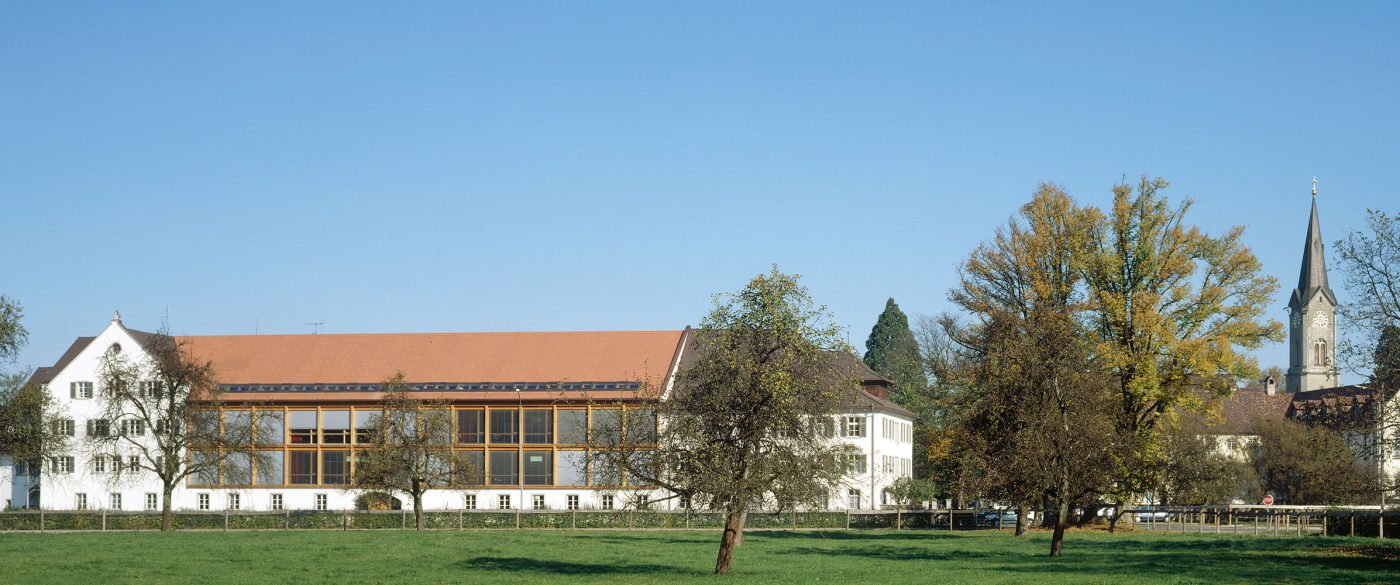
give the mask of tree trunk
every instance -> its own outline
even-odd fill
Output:
[[[1015,536],[1022,536],[1026,533],[1028,525],[1028,521],[1027,517],[1028,507],[1026,503],[1022,502],[1017,504],[1017,517],[1015,529]]]
[[[424,523],[424,516],[422,502],[422,493],[418,492],[413,495],[413,500],[415,523],[416,531],[423,531],[425,526]]]
[[[717,558],[715,570],[715,574],[727,574],[731,573],[731,567],[734,550],[738,545],[742,535],[746,518],[746,510],[730,510],[726,517],[726,522]]]
[[[1058,508],[1058,514],[1055,523],[1050,552],[1050,556],[1055,557],[1061,556],[1062,542],[1065,530],[1069,521],[1069,504],[1067,499],[1061,499]]]
[[[734,546],[737,547],[741,546],[744,542],[745,535],[743,530],[741,529],[738,533],[735,539]],[[740,526],[746,526],[748,510],[746,509],[741,512]]]
[[[163,489],[162,514],[161,517],[161,532],[167,532],[172,530],[173,513],[172,511],[171,496],[173,492],[173,486],[167,485]]]

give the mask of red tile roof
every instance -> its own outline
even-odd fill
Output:
[[[661,381],[670,371],[683,331],[616,331],[608,332],[445,333],[193,336],[180,337],[197,357],[213,362],[220,384],[290,384],[377,383],[402,370],[408,382],[582,382]]]

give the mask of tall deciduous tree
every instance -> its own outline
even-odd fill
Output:
[[[1400,327],[1400,215],[1392,216],[1377,210],[1369,210],[1366,221],[1368,231],[1358,231],[1350,233],[1335,245],[1349,300],[1339,308],[1344,318],[1341,322],[1348,332],[1348,339],[1339,347],[1340,358],[1351,369],[1364,373],[1377,365],[1373,349],[1381,347],[1381,335],[1388,328]],[[1382,356],[1383,359],[1400,359]]]
[[[1191,201],[1173,207],[1165,196],[1166,180],[1142,178],[1135,189],[1125,183],[1114,187],[1114,204],[1093,234],[1084,263],[1092,325],[1099,339],[1094,354],[1116,379],[1119,427],[1136,443],[1132,456],[1122,461],[1120,484],[1128,493],[1138,493],[1158,483],[1164,463],[1160,422],[1172,408],[1198,408],[1197,388],[1204,386],[1224,395],[1232,389],[1234,381],[1258,376],[1257,362],[1240,349],[1253,349],[1284,338],[1281,323],[1264,317],[1278,281],[1261,273],[1261,263],[1243,242],[1243,227],[1233,227],[1220,236],[1211,236],[1186,221]]]
[[[424,401],[413,396],[402,371],[382,383],[383,411],[370,422],[370,447],[358,453],[353,482],[357,489],[367,495],[381,492],[406,494],[411,500],[414,508],[416,530],[424,530],[422,497],[427,490],[459,485],[472,485],[482,482],[483,461],[452,449],[453,420],[451,405],[445,401]]]
[[[1080,265],[1099,215],[1095,210],[1078,207],[1058,186],[1043,184],[1014,220],[977,248],[962,266],[960,284],[950,292],[950,299],[972,315],[976,322],[966,328],[947,327],[968,354],[967,389],[963,398],[963,436],[969,440],[969,455],[985,462],[984,485],[997,495],[1021,502],[1046,498],[1057,505],[1050,555],[1059,557],[1071,506],[1092,501],[1111,484],[1118,441],[1107,406],[1111,403],[1106,380],[1091,358],[1092,345],[1080,319],[1085,303]]]
[[[824,307],[816,306],[796,276],[782,273],[775,267],[768,273],[754,277],[742,291],[716,297],[716,306],[703,321],[697,335],[694,361],[676,375],[673,386],[657,405],[661,423],[655,456],[658,472],[654,483],[678,493],[688,493],[725,513],[725,523],[714,572],[729,574],[750,506],[767,500],[786,506],[820,503],[838,484],[845,469],[840,460],[850,450],[832,438],[830,421],[835,412],[851,403],[860,384],[838,358],[850,352]]]
[[[130,480],[133,474],[153,473],[161,480],[163,492],[161,529],[166,532],[172,528],[172,495],[176,486],[193,476],[204,482],[243,485],[254,483],[251,475],[255,464],[266,463],[256,444],[280,444],[282,439],[263,436],[263,425],[254,425],[251,409],[233,409],[220,413],[222,394],[212,362],[194,356],[187,344],[162,330],[142,340],[141,352],[124,351],[116,346],[107,349],[99,361],[100,417],[88,421],[85,438],[94,456],[115,456],[126,464],[110,471],[110,480],[117,484]]]

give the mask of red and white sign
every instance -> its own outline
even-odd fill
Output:
[[[1263,505],[1272,505],[1274,502],[1274,497],[1271,493],[1263,498]]]

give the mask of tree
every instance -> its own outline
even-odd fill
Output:
[[[428,489],[480,483],[484,478],[484,463],[480,453],[468,454],[452,450],[453,419],[450,404],[445,400],[423,401],[413,396],[402,372],[398,372],[382,384],[383,410],[369,422],[371,448],[358,452],[354,482],[355,487],[367,496],[378,493],[401,493],[408,496],[413,504],[416,530],[424,530],[423,495]]]
[[[1134,448],[1120,464],[1120,484],[1125,496],[1157,486],[1165,460],[1160,424],[1163,414],[1178,408],[1191,410],[1200,408],[1197,390],[1201,385],[1224,395],[1232,388],[1234,380],[1258,377],[1256,360],[1240,351],[1283,339],[1282,324],[1263,317],[1278,286],[1276,279],[1261,274],[1261,263],[1243,242],[1243,227],[1235,227],[1214,238],[1186,222],[1190,200],[1172,208],[1164,194],[1168,182],[1143,176],[1135,190],[1125,183],[1114,187],[1114,205],[1093,233],[1082,272],[1088,285],[1092,327],[1099,339],[1094,354],[1116,379],[1117,422],[1123,435],[1134,441]]]
[[[947,329],[967,354],[965,376],[969,390],[962,398],[962,434],[969,442],[967,454],[982,462],[982,485],[996,495],[1015,500],[1024,517],[1024,502],[1046,498],[1056,506],[1050,555],[1059,557],[1072,505],[1093,502],[1110,485],[1118,442],[1111,416],[1107,378],[1096,367],[1089,336],[1082,323],[1085,291],[1079,266],[1099,215],[1096,210],[1080,207],[1056,185],[1042,184],[1018,217],[974,250],[960,271],[960,284],[949,293],[950,299],[976,318],[972,325],[960,328],[950,322]]]
[[[889,298],[884,308],[865,343],[866,349],[863,360],[873,371],[894,381],[896,390],[891,399],[902,405],[907,406],[917,403],[922,397],[922,390],[928,385],[921,360],[920,349],[906,315],[900,309],[893,298]]]
[[[1256,489],[1257,477],[1248,462],[1235,459],[1217,449],[1214,437],[1204,434],[1199,424],[1174,425],[1164,433],[1164,457],[1166,464],[1162,471],[1159,486],[1155,491],[1160,502],[1184,505],[1201,505],[1231,501],[1235,498],[1251,495]]]
[[[1271,378],[1278,384],[1282,384],[1285,379],[1285,370],[1281,367],[1277,365],[1273,365],[1266,368],[1262,369],[1258,379],[1261,384],[1266,382]]]
[[[1388,328],[1400,327],[1400,215],[1393,217],[1376,210],[1369,210],[1366,221],[1370,234],[1360,231],[1350,233],[1335,244],[1341,270],[1344,275],[1344,287],[1348,294],[1348,302],[1339,307],[1349,338],[1339,346],[1339,359],[1351,369],[1365,373],[1376,363],[1372,349],[1380,346],[1382,333]]]
[[[1264,488],[1275,495],[1279,502],[1293,505],[1357,504],[1371,501],[1377,491],[1378,481],[1376,467],[1365,462],[1338,431],[1323,425],[1308,426],[1298,422],[1283,420],[1257,422],[1250,431],[1259,438],[1259,444],[1252,458],[1252,463]]]
[[[24,461],[36,466],[53,454],[64,452],[69,442],[67,432],[58,422],[62,417],[62,410],[47,389],[41,384],[27,383],[28,373],[0,373],[0,453],[10,454],[15,462]]]
[[[921,508],[925,502],[930,502],[937,498],[936,486],[931,480],[912,477],[902,477],[895,480],[889,490],[892,498],[900,505],[907,508]]]
[[[23,311],[19,303],[0,293],[0,363],[13,361],[17,356],[19,351],[25,344],[27,340],[27,331],[22,324]]]
[[[714,310],[702,321],[692,348],[694,361],[676,374],[671,390],[658,401],[659,427],[655,450],[645,465],[633,456],[622,462],[643,481],[675,493],[692,495],[696,503],[725,512],[725,522],[714,572],[730,574],[736,546],[740,542],[750,506],[767,502],[786,507],[820,503],[837,486],[845,470],[842,462],[849,449],[832,438],[832,416],[854,400],[860,384],[839,359],[852,353],[824,308],[815,305],[796,275],[783,274],[775,265],[769,273],[755,276],[742,291],[716,297]]]
[[[114,466],[108,478],[115,484],[131,479],[133,473],[152,472],[161,480],[163,492],[161,530],[170,531],[172,518],[171,497],[175,488],[192,476],[204,483],[241,485],[252,484],[254,464],[271,468],[266,455],[253,447],[258,444],[281,444],[265,434],[271,427],[259,421],[255,425],[251,408],[220,409],[222,394],[212,362],[200,359],[191,352],[186,342],[172,338],[165,329],[141,340],[141,352],[126,352],[114,344],[100,357],[98,373],[101,416],[87,421],[86,438],[95,458],[111,454]]]

